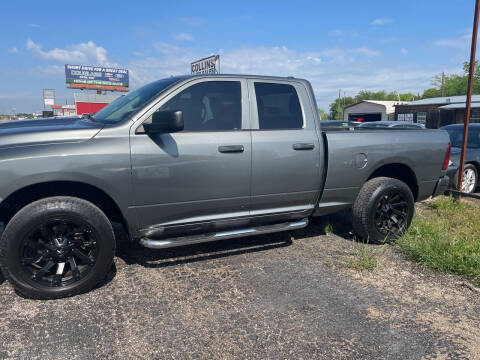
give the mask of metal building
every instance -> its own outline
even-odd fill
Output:
[[[394,120],[395,110],[395,104],[403,104],[395,101],[385,101],[369,100],[365,100],[355,104],[345,107],[343,113],[343,117],[344,121],[390,121]]]
[[[424,124],[428,128],[438,128],[446,125],[458,123],[463,123],[465,115],[466,105],[466,96],[457,96],[430,98],[414,101],[404,104],[395,105],[395,120],[403,120],[407,118],[412,121]],[[480,95],[472,95],[471,114],[470,122],[475,123],[480,122]]]

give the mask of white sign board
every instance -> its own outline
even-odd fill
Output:
[[[215,74],[219,73],[219,55],[212,55],[212,56],[195,61],[191,63],[191,73],[194,74]]]
[[[45,98],[44,101],[44,105],[46,106],[55,105],[55,99],[49,98]]]

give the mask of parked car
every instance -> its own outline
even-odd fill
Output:
[[[465,164],[462,185],[462,192],[467,193],[474,193],[479,184],[480,158],[480,124],[470,124],[467,145]],[[463,137],[464,124],[455,124],[442,127],[441,129],[445,130],[449,133],[452,148],[451,151],[451,160],[448,169],[448,174],[451,180],[452,178],[451,185],[456,189],[458,186],[458,174],[460,163],[461,149]]]
[[[360,123],[358,122],[349,121],[337,120],[322,120],[321,123],[322,130],[341,130],[350,129],[350,130],[360,125]]]
[[[413,131],[409,134],[388,130],[323,132],[312,87],[305,79],[231,75],[175,76],[153,82],[116,100],[92,116],[81,118],[52,118],[0,124],[0,220],[5,226],[0,242],[0,269],[18,292],[28,297],[45,299],[69,296],[90,290],[104,278],[111,267],[116,245],[112,222],[123,224],[131,240],[153,250],[238,237],[298,229],[307,226],[309,218],[349,208],[353,208],[353,229],[359,237],[374,242],[393,241],[410,225],[414,211],[414,203],[444,192],[448,184],[446,173],[449,157],[447,132],[437,130]]]
[[[377,121],[375,122],[364,122],[359,125],[359,127],[364,128],[382,128],[415,129],[424,129],[425,127],[424,125],[417,123],[406,122],[398,121]]]

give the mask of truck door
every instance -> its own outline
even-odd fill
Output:
[[[306,87],[300,82],[286,81],[249,80],[249,91],[251,95],[252,123],[252,192],[251,215],[309,213],[315,206],[321,183],[320,169],[323,164],[323,153],[315,127],[315,119],[313,113],[313,107],[310,101]]]
[[[131,131],[131,151],[135,207],[140,228],[160,225],[174,227],[178,225],[209,223],[218,220],[247,216],[249,212],[251,166],[251,135],[249,129],[249,119],[248,98],[245,80],[224,78],[196,79],[177,89],[158,104],[155,111],[170,110],[182,110],[185,127],[183,131],[169,134],[148,135],[142,131],[142,126],[134,125]],[[151,121],[151,116],[143,121]]]

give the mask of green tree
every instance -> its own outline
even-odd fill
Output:
[[[343,109],[348,106],[353,104],[356,102],[355,98],[351,97],[340,97],[342,98],[337,98],[334,102],[330,104],[329,108],[330,112],[330,118],[336,120],[342,120],[343,118]]]
[[[451,96],[462,95],[466,94],[467,84],[468,80],[468,76],[462,75],[453,74],[451,75],[446,75],[444,80],[445,92],[445,96]],[[439,90],[441,95],[442,75],[436,75],[432,81],[432,85]]]
[[[467,90],[469,69],[469,62],[465,62],[463,65],[463,75],[453,74],[445,75],[444,82],[445,96],[452,96],[465,95]],[[442,75],[435,75],[432,81],[433,88],[428,89],[423,92],[422,98],[442,97]],[[480,63],[476,60],[475,67],[473,89],[473,94],[480,94]]]
[[[333,102],[329,105],[330,113],[330,118],[333,119],[339,120],[343,119],[343,111],[345,107],[361,101],[369,100],[386,101],[412,101],[415,99],[415,95],[412,93],[406,93],[400,94],[395,91],[393,92],[388,92],[384,90],[379,91],[375,92],[366,90],[362,90],[354,97],[348,97],[338,98]]]
[[[15,115],[19,118],[26,118],[30,119],[33,118],[33,114],[27,113],[19,113]]]
[[[355,99],[358,101],[368,100],[391,101],[398,101],[400,98],[400,101],[411,101],[414,99],[415,95],[411,93],[406,93],[400,94],[395,91],[393,92],[387,92],[383,90],[375,92],[362,90],[356,95]]]
[[[326,120],[328,119],[328,115],[326,111],[322,109],[318,109],[318,113],[319,113],[320,120]]]
[[[429,98],[441,97],[441,90],[435,88],[432,88],[425,90],[422,95],[422,99]]]

